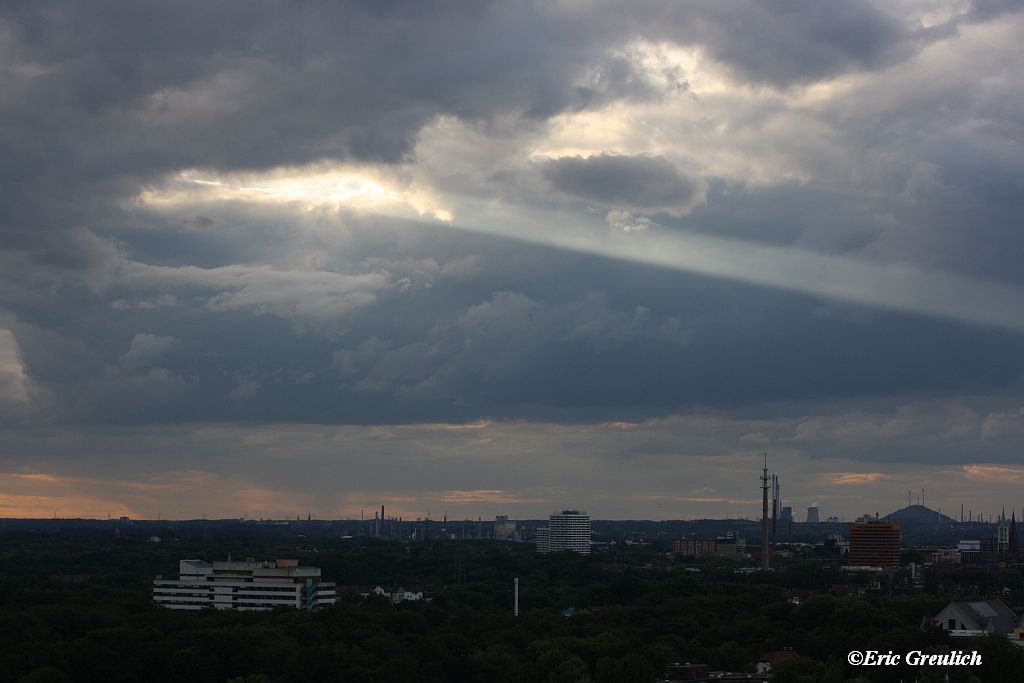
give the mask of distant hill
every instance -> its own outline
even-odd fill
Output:
[[[887,515],[882,519],[895,522],[905,529],[916,529],[957,524],[957,520],[921,505],[910,505]]]

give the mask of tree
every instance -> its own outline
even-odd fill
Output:
[[[1024,650],[1009,642],[1008,638],[1002,634],[991,633],[971,638],[971,647],[979,653],[982,660],[980,678],[987,683],[1013,683],[1021,680],[1021,676],[1024,671]]]

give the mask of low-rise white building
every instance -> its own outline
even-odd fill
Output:
[[[969,637],[990,632],[1000,633],[1009,636],[1024,627],[1024,623],[1012,610],[999,600],[986,600],[971,602],[951,602],[930,621],[948,632],[953,637]]]
[[[153,589],[153,599],[156,604],[172,609],[195,610],[207,608],[246,610],[265,610],[280,606],[311,610],[335,604],[335,583],[320,581],[321,570],[316,567],[299,565],[297,560],[214,562],[190,559],[179,561],[179,578],[175,580],[155,579]]]
[[[402,587],[397,587],[385,588],[377,585],[371,592],[375,595],[383,597],[387,599],[394,604],[406,601],[420,601],[425,600],[423,590],[407,590]]]

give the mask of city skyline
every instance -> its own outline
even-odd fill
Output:
[[[157,512],[154,516],[120,507],[114,512],[108,509],[105,515],[106,520],[193,521],[209,519],[257,521],[315,520],[320,521],[342,520],[374,522],[372,535],[381,535],[383,529],[378,520],[411,522],[417,521],[450,522],[455,525],[467,523],[476,524],[485,518],[491,524],[491,517],[498,521],[535,520],[547,519],[548,513],[539,513],[539,500],[517,500],[504,496],[504,491],[473,491],[474,496],[451,496],[441,499],[453,506],[451,514],[445,505],[441,505],[442,512],[438,514],[384,504],[380,509],[361,507],[356,515],[354,510],[329,510],[327,515],[308,509],[305,513],[295,510],[248,509],[237,515],[223,512],[223,507],[214,506],[215,513],[190,514]],[[835,521],[846,523],[880,517],[903,509],[922,508],[954,522],[969,523],[996,523],[1016,515],[1016,506],[996,505],[996,511],[988,510],[994,504],[990,499],[977,508],[962,502],[957,507],[929,507],[925,505],[925,489],[907,489],[906,508],[898,506],[875,512],[864,510],[852,514],[830,509],[823,510],[818,501],[808,504],[805,515],[793,515],[792,501],[783,498],[775,500],[781,480],[777,473],[771,473],[768,491],[773,503],[767,516],[772,532],[776,529],[774,518],[783,525],[788,522],[829,524]],[[653,516],[599,516],[594,519],[614,520],[689,521],[734,519],[761,523],[765,515],[763,508],[757,515],[727,513],[720,516],[709,514],[706,507],[702,513]],[[476,514],[459,507],[458,503],[479,503],[489,498],[494,499],[487,513]],[[59,514],[53,509],[51,517],[103,520],[104,514]],[[730,500],[726,502],[731,505],[754,501]],[[520,514],[509,517],[509,508],[519,510]],[[49,519],[46,515],[36,514],[36,519]],[[554,507],[567,508],[555,502]],[[389,513],[381,516],[386,507]],[[1024,520],[1024,506],[1020,514]],[[34,518],[31,514],[21,518]]]
[[[570,504],[604,519],[759,518],[761,453],[781,479],[785,506],[848,519],[904,507],[907,491],[926,489],[928,507],[957,518],[961,506],[990,515],[1012,506],[1024,480],[1019,448],[1024,434],[1024,233],[1017,227],[1024,212],[1024,12],[1010,2],[820,3],[623,2],[295,5],[281,2],[94,6],[57,0],[0,12],[0,150],[0,517],[64,517],[357,517],[385,505],[394,516],[541,518]]]

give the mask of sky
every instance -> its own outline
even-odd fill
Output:
[[[42,0],[0,6],[0,517],[354,517],[380,507],[407,518],[537,518],[570,506],[604,519],[754,518],[760,511],[759,474],[764,452],[798,521],[816,503],[823,517],[885,513],[919,500],[954,517],[1020,507],[1024,471],[1024,12],[1016,1],[952,0],[823,3],[813,0],[466,2],[78,2]]]

